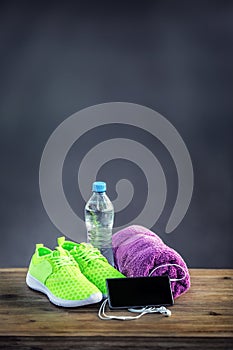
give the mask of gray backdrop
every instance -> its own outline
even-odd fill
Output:
[[[180,252],[190,267],[233,267],[232,204],[232,159],[233,67],[233,1],[156,1],[114,1],[110,2],[48,1],[0,1],[0,64],[1,186],[1,243],[0,266],[27,266],[36,243],[42,242],[49,247],[55,247],[57,236],[61,235],[48,218],[41,201],[38,182],[39,166],[42,151],[53,130],[66,118],[80,109],[99,103],[114,101],[131,102],[147,106],[161,113],[176,127],[188,147],[194,167],[195,183],[192,202],[185,218],[172,234],[164,234],[164,224],[175,197],[176,179],[174,165],[163,147],[147,134],[125,128],[114,130],[124,137],[132,136],[146,145],[153,144],[156,155],[167,172],[168,180],[168,203],[162,217],[153,228],[165,242]],[[93,131],[72,147],[65,163],[64,172],[64,188],[72,207],[79,215],[83,215],[83,202],[80,198],[75,177],[80,158],[90,146],[89,142],[95,144],[113,133],[112,128]],[[99,176],[114,183],[123,177],[129,178],[137,187],[134,204],[118,220],[132,219],[145,200],[145,179],[138,168],[126,161],[115,161],[115,165],[109,164],[100,169]],[[114,199],[114,188],[110,185],[109,196]]]

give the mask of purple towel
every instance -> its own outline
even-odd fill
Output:
[[[188,269],[182,257],[173,249],[167,246],[155,233],[144,227],[136,225],[133,225],[121,230],[114,234],[112,239],[115,263],[117,269],[128,277],[134,277],[149,276],[153,269],[159,266],[162,267],[156,269],[150,276],[154,276],[169,275],[170,279],[181,279],[177,281],[171,281],[171,287],[174,299],[187,291],[190,287],[190,277]],[[177,264],[178,266],[160,266],[164,264]]]

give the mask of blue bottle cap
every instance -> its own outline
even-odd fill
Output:
[[[105,192],[106,190],[106,183],[104,182],[96,181],[98,182],[94,182],[92,186],[92,191],[95,192]]]

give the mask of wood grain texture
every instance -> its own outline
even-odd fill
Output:
[[[233,349],[233,270],[190,269],[192,287],[186,294],[175,300],[175,305],[171,307],[172,316],[168,318],[158,314],[148,314],[137,320],[124,322],[120,321],[102,321],[98,318],[97,313],[100,304],[68,309],[57,307],[51,304],[43,294],[30,290],[25,284],[26,269],[0,269],[0,348],[5,349],[49,349],[75,349],[79,348],[86,349],[106,349],[110,348],[123,349],[142,349],[146,348],[161,349],[210,349]]]

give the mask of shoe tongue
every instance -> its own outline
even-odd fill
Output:
[[[57,240],[58,246],[62,246],[65,242],[65,238],[63,235],[62,237],[58,237]]]
[[[56,247],[56,250],[53,251],[53,256],[67,256],[69,255],[68,252],[61,247]]]

